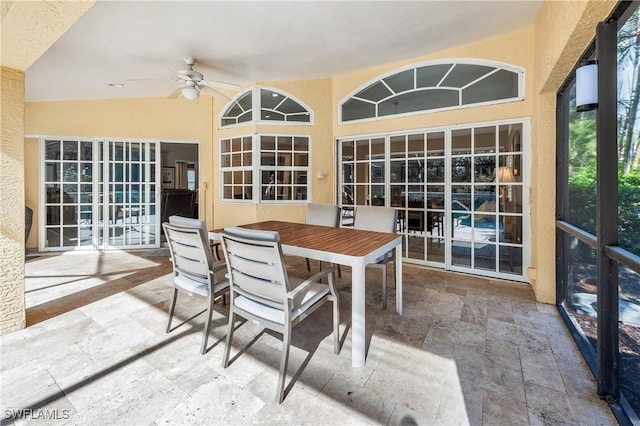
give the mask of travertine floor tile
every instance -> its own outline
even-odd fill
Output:
[[[275,395],[282,348],[281,336],[240,320],[235,323],[231,366],[221,367],[228,322],[228,306],[216,303],[206,355],[199,354],[204,326],[203,299],[179,297],[171,333],[165,333],[172,290],[169,258],[162,257],[144,258],[144,252],[107,252],[43,256],[27,262],[28,328],[0,338],[0,378],[2,386],[2,411],[33,409],[36,415],[48,410],[65,417],[44,421],[19,415],[15,424],[113,424],[117,425],[184,424],[258,424],[279,425],[317,424],[460,425],[615,424],[615,420],[606,404],[596,397],[595,383],[554,306],[537,303],[529,286],[404,265],[404,316],[395,314],[394,284],[390,273],[388,309],[381,309],[381,271],[367,270],[367,360],[364,368],[351,368],[351,271],[346,266],[337,282],[341,299],[341,352],[334,355],[330,306],[320,308],[294,329],[283,404],[276,404]],[[290,269],[300,276],[307,275],[305,260],[287,256]]]
[[[483,423],[487,425],[496,425],[525,426],[529,425],[529,419],[526,402],[516,399],[487,390],[485,389],[483,403]]]

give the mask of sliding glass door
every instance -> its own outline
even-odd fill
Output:
[[[444,201],[445,190],[444,147],[445,135],[443,131],[419,132],[409,134],[391,135],[389,139],[389,182],[390,206],[396,207],[399,231],[405,235],[405,257],[444,266]]]
[[[470,268],[476,271],[482,270],[497,274],[523,275],[523,198],[521,137],[523,130],[523,123],[511,123],[473,127],[464,126],[452,129],[450,133],[449,168],[450,187],[448,193],[450,210],[447,214],[450,234],[450,269],[464,271]]]
[[[522,139],[529,131],[529,120],[508,121],[342,139],[338,141],[340,171],[339,182],[343,212],[343,227],[352,224],[352,211],[359,205],[391,206],[397,209],[397,232],[404,236],[404,261],[458,271],[522,281],[527,281],[524,273],[528,250],[526,245],[529,226],[527,193],[524,189],[523,173],[525,161]]]
[[[39,246],[41,250],[61,250],[125,248],[146,248],[159,247],[159,217],[157,213],[157,183],[159,179],[159,169],[156,165],[158,148],[158,141],[100,141],[88,139],[60,138],[44,138],[41,143],[43,160],[42,179],[41,228]]]
[[[98,211],[100,227],[97,244],[101,248],[135,248],[158,247],[160,238],[157,202],[157,183],[159,179],[159,169],[156,164],[156,154],[158,150],[158,143],[154,141],[100,141],[98,167],[100,171],[101,183],[98,187]]]
[[[42,200],[40,214],[41,221],[40,248],[57,250],[80,249],[92,249],[94,244],[93,237],[93,221],[92,200],[94,189],[94,167],[93,163],[94,145],[92,140],[66,138],[65,139],[52,138],[42,140],[41,147],[41,155],[43,159],[41,196]]]

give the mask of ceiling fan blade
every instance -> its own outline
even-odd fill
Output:
[[[207,85],[202,84],[200,85],[199,86],[200,90],[204,90],[205,89],[209,91],[214,97],[221,101],[225,102],[225,103],[230,101],[231,100],[228,96],[221,92]]]
[[[242,89],[241,86],[232,83],[216,81],[208,80],[204,80],[199,83],[201,84],[211,88],[215,90],[215,89],[235,91],[239,91]]]
[[[173,99],[174,99],[180,96],[182,89],[182,87],[178,86],[168,95],[168,98]]]

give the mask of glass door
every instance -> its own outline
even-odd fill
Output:
[[[99,228],[97,245],[101,248],[147,248],[160,247],[160,227],[157,200],[157,183],[159,179],[159,169],[156,165],[158,143],[154,141],[100,141],[98,165],[100,181],[97,205]]]
[[[406,258],[419,260],[435,266],[444,266],[445,256],[444,222],[445,178],[445,131],[432,131],[389,136],[389,154],[390,168],[389,180],[390,206],[397,208],[398,232],[405,234],[404,249]]]
[[[522,123],[456,128],[451,129],[449,165],[450,190],[448,196],[448,207],[450,252],[448,266],[453,270],[487,271],[491,275],[523,275],[523,183],[521,178],[522,168]]]
[[[391,206],[397,210],[397,232],[404,237],[404,261],[458,271],[522,281],[526,281],[523,265],[527,263],[525,245],[527,240],[528,218],[524,213],[528,204],[523,188],[523,153],[522,134],[528,134],[528,120],[511,120],[500,122],[351,138],[337,141],[340,166],[338,194],[343,213],[342,226],[350,226],[353,222],[353,211],[358,205]]]
[[[92,140],[66,138],[62,139],[54,138],[46,138],[41,141],[43,163],[42,176],[42,198],[40,214],[41,220],[40,229],[44,229],[39,236],[39,245],[42,250],[60,250],[93,249],[93,204],[92,200],[94,188],[93,157],[94,145]]]

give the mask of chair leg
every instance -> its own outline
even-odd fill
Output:
[[[337,266],[338,276],[339,277],[341,278],[342,277],[341,270],[341,265],[338,264]]]
[[[309,258],[306,258],[306,262],[307,270],[310,271],[310,263]]]
[[[204,329],[204,334],[202,343],[201,348],[201,355],[205,355],[207,349],[207,345],[212,317],[213,307],[215,300],[215,295],[210,294],[208,299],[209,301],[209,305],[207,311],[206,319],[206,323]]]
[[[170,308],[168,322],[167,326],[166,333],[169,333],[170,331],[172,319],[174,313],[177,297],[178,291],[175,287]]]
[[[285,326],[283,334],[283,351],[281,361],[280,370],[277,388],[277,396],[278,404],[282,403],[284,396],[285,385],[289,353],[290,345],[291,325],[290,323]]]
[[[229,315],[229,324],[226,339],[226,345],[222,364],[223,368],[227,368],[229,359],[231,345],[234,328],[235,317],[235,313],[231,308]]]

